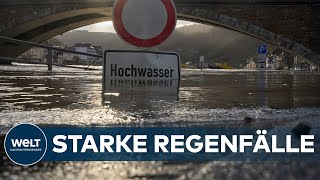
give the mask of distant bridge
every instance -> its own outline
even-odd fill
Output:
[[[175,2],[179,19],[192,21],[210,25],[218,26],[244,33],[278,46],[283,49],[290,51],[309,60],[320,67],[320,0],[172,0]],[[4,36],[39,43],[55,36],[76,28],[99,22],[110,20],[112,19],[112,7],[115,0],[11,0],[0,0],[0,36]],[[31,47],[0,42],[0,56],[16,57]]]

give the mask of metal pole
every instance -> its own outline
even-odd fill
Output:
[[[48,49],[47,63],[48,65],[48,71],[52,71],[52,67],[53,57],[53,52],[52,54],[53,50],[52,49]]]

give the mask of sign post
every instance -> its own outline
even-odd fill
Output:
[[[258,69],[261,70],[266,70],[266,62],[267,46],[265,45],[260,45],[258,48],[258,55],[259,53],[258,60]]]
[[[204,56],[200,56],[200,67],[202,71],[203,67],[203,63],[205,62],[205,57]]]

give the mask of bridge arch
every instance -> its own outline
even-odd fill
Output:
[[[57,12],[53,14],[48,14],[42,17],[28,21],[4,31],[0,32],[0,35],[39,43],[70,30],[99,22],[111,20],[112,16],[112,12],[111,7],[95,7],[97,8],[64,9],[60,12]],[[314,65],[320,66],[320,55],[304,46],[289,39],[260,27],[241,19],[236,18],[220,13],[203,9],[200,7],[181,7],[177,6],[178,19],[191,21],[221,27],[242,33],[257,38],[291,52],[307,59]],[[17,57],[31,47],[28,46],[23,46],[10,43],[2,44],[0,46],[2,56]]]
[[[272,32],[248,22],[243,20],[232,17],[222,14],[216,13],[212,11],[203,10],[200,8],[192,9],[194,8],[181,8],[177,10],[179,19],[184,20],[210,25],[217,26],[235,31],[254,37],[285,50],[295,54],[296,55],[303,57],[316,66],[320,66],[320,55],[317,53],[306,47],[283,36]]]
[[[48,13],[46,15],[45,11],[40,10],[35,14],[41,14],[33,18],[25,18],[27,19],[24,23],[23,21],[19,23],[14,27],[10,27],[0,33],[1,36],[3,36],[38,43],[40,43],[55,36],[74,29],[88,25],[100,22],[107,21],[112,19],[112,8],[79,8],[81,9],[71,8],[67,8],[55,9],[50,10],[46,8]],[[10,43],[0,42],[0,46],[1,56],[16,57],[20,55],[27,50],[31,48],[31,46],[25,45],[21,45]]]

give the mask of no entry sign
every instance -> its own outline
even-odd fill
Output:
[[[114,6],[113,11],[113,22],[115,29],[117,33],[122,39],[130,44],[138,47],[142,47],[146,48],[155,46],[160,44],[166,40],[172,33],[175,28],[176,23],[177,19],[176,12],[174,4],[171,0],[117,0]]]

